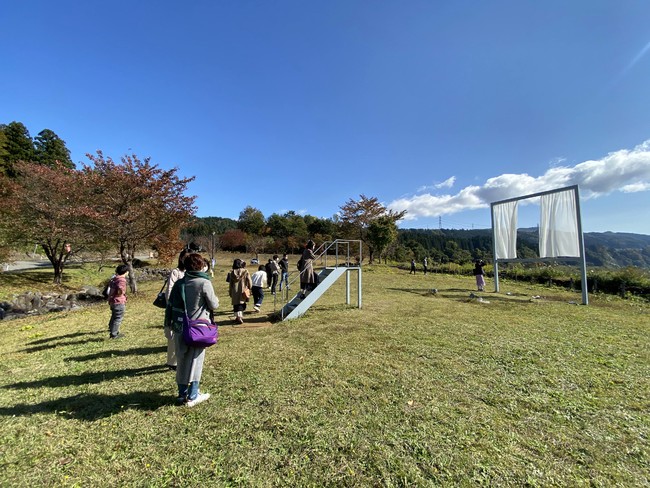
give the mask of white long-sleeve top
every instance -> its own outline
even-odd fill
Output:
[[[167,282],[167,286],[165,290],[166,298],[169,302],[171,291],[175,282],[184,277],[185,272],[178,269],[179,268],[174,268],[171,272]]]
[[[251,277],[252,282],[252,286],[255,286],[265,288],[267,287],[267,275],[265,271],[259,271],[255,272]]]

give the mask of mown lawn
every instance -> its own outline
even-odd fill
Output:
[[[236,329],[232,325],[223,269],[218,269],[213,282],[222,302],[220,343],[207,352],[202,386],[213,398],[193,409],[174,407],[175,385],[173,373],[165,369],[165,345],[161,327],[163,312],[150,306],[159,283],[141,283],[142,293],[129,299],[123,329],[125,340],[107,341],[108,306],[103,305],[72,312],[0,323],[0,486],[352,486],[650,486],[650,352],[648,347],[650,305],[607,296],[591,296],[589,307],[569,304],[580,299],[580,294],[511,282],[502,283],[502,294],[479,293],[489,304],[470,299],[473,277],[412,274],[383,266],[364,269],[363,309],[345,306],[343,279],[303,319],[271,324],[262,313]],[[354,305],[356,274],[352,275]],[[266,312],[273,307],[267,295]]]

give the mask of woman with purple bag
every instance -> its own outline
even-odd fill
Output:
[[[203,257],[195,252],[184,257],[185,273],[184,277],[177,281],[172,288],[165,315],[165,324],[173,330],[176,349],[177,366],[176,373],[176,379],[178,390],[177,404],[192,407],[206,400],[210,397],[209,393],[200,393],[199,388],[205,354],[205,347],[189,347],[185,342],[182,335],[183,319],[186,312],[191,320],[202,319],[211,320],[212,313],[219,307],[219,301],[215,293],[209,276],[206,272],[208,267]]]

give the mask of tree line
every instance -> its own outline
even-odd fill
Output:
[[[71,258],[83,252],[93,252],[102,255],[118,255],[132,272],[136,253],[154,248],[163,258],[175,255],[183,246],[179,233],[191,220],[197,210],[194,204],[196,197],[187,195],[187,186],[194,178],[182,178],[177,175],[177,168],[163,170],[148,158],[140,159],[136,154],[126,155],[116,161],[100,152],[86,155],[88,160],[78,168],[71,162],[65,142],[51,131],[43,130],[34,141],[25,127],[19,121],[0,126],[0,255],[0,261],[5,260],[12,249],[22,249],[30,245],[40,247],[53,267],[55,283],[61,284],[64,268]],[[130,272],[130,285],[132,292],[137,292],[135,273]]]
[[[362,257],[367,256],[370,263],[383,255],[397,237],[397,222],[404,216],[406,212],[395,212],[382,205],[377,198],[360,195],[359,199],[350,199],[341,206],[339,212],[331,218],[322,218],[309,215],[301,215],[292,210],[283,214],[274,213],[266,217],[262,211],[252,206],[247,206],[241,211],[237,220],[218,217],[196,218],[192,224],[185,228],[182,234],[184,240],[190,245],[209,250],[219,250],[239,252],[249,252],[256,255],[263,252],[290,253],[300,252],[309,238],[319,243],[340,239],[360,240],[363,246]]]

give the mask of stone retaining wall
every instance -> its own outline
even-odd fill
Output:
[[[69,311],[99,303],[105,303],[106,299],[102,296],[100,286],[84,286],[79,292],[58,294],[53,293],[29,292],[16,296],[9,302],[0,302],[0,320],[4,320],[54,312]],[[170,269],[141,268],[135,270],[137,282],[160,280],[161,286],[164,280],[169,276]]]

